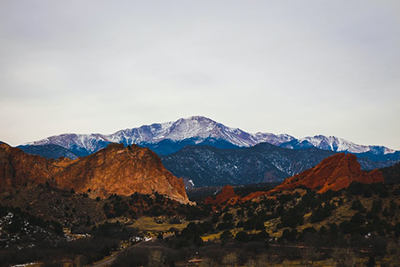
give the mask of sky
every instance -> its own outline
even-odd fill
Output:
[[[341,137],[358,144],[369,145],[381,145],[400,150],[400,2],[396,0],[374,1],[364,0],[312,1],[260,0],[144,1],[71,0],[67,1],[41,0],[0,0],[0,140],[13,146],[63,133],[112,133],[118,130],[199,115],[205,116],[231,127],[236,127],[251,133],[260,132],[287,133],[299,138],[321,134]]]

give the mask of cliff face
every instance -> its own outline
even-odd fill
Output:
[[[137,192],[143,194],[151,194],[155,192],[169,197],[182,203],[189,203],[182,179],[178,179],[165,169],[157,155],[148,149],[135,146],[125,148],[118,144],[111,144],[106,148],[86,157],[73,160],[62,158],[58,160],[54,160],[26,154],[19,149],[11,147],[5,144],[0,144],[0,190],[6,190],[12,188],[17,188],[31,181],[39,183],[47,183],[58,188],[67,189],[73,188],[75,192],[82,193],[90,191],[89,196],[94,197],[105,197],[110,194],[127,195]]]
[[[300,186],[304,186],[318,191],[318,193],[323,193],[329,190],[337,191],[343,188],[347,188],[353,181],[370,184],[372,183],[385,182],[381,171],[375,170],[369,173],[362,171],[360,165],[357,161],[356,155],[340,153],[325,159],[315,167],[289,178],[285,179],[283,183],[272,190],[268,193],[290,189],[294,189]]]
[[[39,183],[44,183],[49,180],[51,180],[52,175],[47,167],[47,160],[38,156],[29,155],[25,154],[22,150],[11,147],[4,143],[0,144],[0,145],[0,189],[1,191],[22,186],[32,180]]]

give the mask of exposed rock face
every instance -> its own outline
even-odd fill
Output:
[[[285,179],[283,183],[267,193],[270,193],[278,191],[295,189],[300,186],[304,186],[318,191],[318,193],[323,193],[329,190],[337,191],[343,188],[347,188],[353,181],[370,184],[373,183],[385,182],[381,171],[375,170],[369,173],[362,171],[360,165],[357,161],[356,155],[340,153],[325,159],[319,164],[317,166],[292,177]]]
[[[90,197],[104,197],[111,194],[128,195],[137,192],[143,194],[151,194],[155,192],[169,197],[182,203],[189,203],[182,179],[178,179],[165,169],[157,155],[148,149],[135,146],[125,148],[119,144],[111,144],[106,148],[89,156],[72,160],[64,158],[57,160],[47,159],[37,156],[26,154],[22,150],[0,143],[0,190],[6,190],[12,188],[17,188],[31,181],[39,183],[47,182],[54,187],[65,189],[73,189],[79,193],[90,192]]]
[[[242,201],[245,202],[250,201],[254,201],[260,199],[260,198],[265,196],[269,193],[265,191],[257,191],[252,193],[251,193],[248,195],[242,198]]]
[[[22,150],[11,147],[3,142],[0,146],[0,189],[1,191],[22,186],[31,180],[40,183],[44,183],[49,180],[51,180],[52,175],[51,174],[47,167],[47,160],[38,156],[29,155],[25,154]]]
[[[215,199],[213,199],[210,197],[206,198],[205,203],[206,204],[210,204],[214,206],[220,205],[221,206],[224,204],[233,204],[240,200],[240,196],[239,196],[234,192],[234,188],[232,186],[228,185],[227,185],[222,188],[222,192],[221,193],[217,195]]]

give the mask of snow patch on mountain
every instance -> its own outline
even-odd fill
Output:
[[[310,143],[315,147],[326,150],[329,150],[337,152],[363,153],[370,152],[378,154],[386,154],[393,153],[396,151],[385,147],[373,146],[359,145],[341,138],[333,136],[329,136],[317,135],[312,137],[306,137],[298,140],[300,143],[306,141]]]
[[[174,122],[156,123],[149,125],[144,125],[138,128],[127,129],[118,131],[112,134],[105,135],[101,134],[64,134],[56,136],[52,136],[38,141],[28,143],[25,145],[40,145],[55,144],[71,150],[78,155],[84,155],[93,153],[103,148],[112,142],[121,143],[125,145],[140,144],[156,144],[164,140],[180,141],[192,138],[196,138],[196,144],[200,143],[209,138],[213,138],[219,140],[224,140],[239,147],[250,147],[265,142],[277,146],[295,149],[312,145],[317,148],[339,152],[363,153],[368,152],[379,155],[393,153],[395,150],[381,146],[368,146],[355,144],[349,141],[333,136],[328,136],[318,135],[311,137],[306,137],[299,139],[287,134],[282,134],[276,135],[272,133],[266,133],[258,132],[254,134],[248,133],[238,128],[231,128],[205,117],[199,116],[194,116],[187,118],[182,118]]]

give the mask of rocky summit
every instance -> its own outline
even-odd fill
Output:
[[[178,179],[165,169],[159,157],[153,152],[146,148],[141,148],[135,145],[125,147],[121,144],[110,144],[106,148],[91,155],[73,160],[65,158],[55,160],[27,154],[17,148],[13,148],[4,143],[0,145],[0,191],[10,190],[34,183],[46,183],[54,187],[62,189],[72,189],[78,193],[86,193],[91,197],[106,197],[112,194],[123,195],[130,195],[136,192],[142,194],[151,194],[156,192],[182,203],[189,203],[182,179]]]
[[[289,178],[285,179],[282,184],[273,189],[268,193],[285,190],[291,190],[301,186],[316,190],[319,193],[323,193],[329,190],[337,191],[341,189],[346,188],[354,181],[357,182],[370,184],[375,183],[384,183],[384,178],[382,174],[379,170],[374,170],[368,173],[361,170],[360,164],[357,161],[357,157],[351,154],[340,153],[325,159],[315,167]]]

